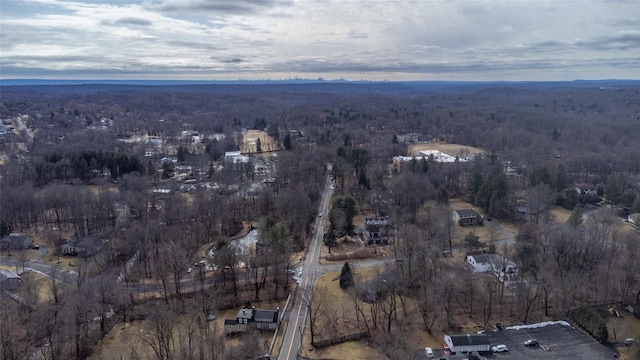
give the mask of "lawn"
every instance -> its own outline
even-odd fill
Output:
[[[278,149],[273,138],[267,133],[263,131],[255,130],[249,130],[243,134],[242,147],[241,145],[240,151],[243,153],[256,153],[257,139],[260,139],[261,151],[264,152],[274,151]]]
[[[301,355],[310,359],[333,359],[337,360],[342,359],[378,359],[382,360],[387,358],[381,355],[374,349],[356,341],[351,341],[319,349],[315,349],[311,346],[309,326],[309,321],[307,321],[303,337],[301,348]],[[352,298],[347,291],[342,290],[337,279],[339,272],[331,272],[323,275],[316,279],[314,286],[314,292],[321,288],[332,301],[326,303],[327,308],[325,311],[332,314],[337,314],[341,323],[341,328],[351,328],[355,327],[355,312]],[[370,279],[385,269],[378,267],[354,270],[354,279],[355,283],[361,283]],[[320,334],[321,338],[327,334]],[[353,325],[348,324],[353,321]]]

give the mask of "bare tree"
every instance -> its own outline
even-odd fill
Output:
[[[313,290],[301,295],[302,297],[302,302],[307,308],[309,316],[309,328],[311,336],[311,345],[315,344],[316,338],[323,333],[323,328],[325,325],[325,318],[327,313],[331,311],[330,305],[331,303],[331,298],[328,289],[323,286],[315,286]]]

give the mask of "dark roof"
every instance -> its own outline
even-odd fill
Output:
[[[275,323],[278,322],[278,310],[255,310],[254,315],[254,321],[259,322],[271,322]]]
[[[3,281],[7,279],[20,279],[20,277],[15,273],[9,270],[4,269],[0,269],[0,281]]]
[[[225,325],[237,325],[237,320],[235,319],[225,319],[224,324]]]
[[[471,209],[464,209],[460,210],[456,210],[456,213],[461,217],[479,216],[479,215],[475,210]]]
[[[449,335],[454,346],[463,346],[484,345],[490,345],[489,337],[485,334],[468,334],[464,335]]]
[[[468,255],[475,259],[476,263],[491,263],[493,258],[493,254],[480,254],[478,255]]]
[[[242,308],[237,314],[236,318],[241,319],[239,318],[247,319],[251,319],[253,316],[254,310],[250,308]]]

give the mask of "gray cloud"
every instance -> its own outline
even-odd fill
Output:
[[[122,26],[143,27],[147,27],[153,25],[153,22],[146,19],[133,17],[125,17],[112,21],[103,21],[102,24],[112,26]]]
[[[203,50],[208,51],[218,50],[222,49],[218,46],[213,45],[209,43],[197,41],[181,40],[166,40],[165,43],[169,46],[179,48],[187,48],[195,50]]]
[[[149,9],[162,12],[188,12],[192,13],[207,12],[230,14],[254,14],[259,13],[265,10],[285,6],[290,6],[294,3],[290,0],[162,0],[160,3],[154,2],[144,4]]]
[[[634,49],[640,51],[640,31],[635,31],[631,32],[627,32],[608,36],[597,37],[586,40],[580,40],[575,42],[576,47],[577,46],[588,48],[594,50],[609,50],[607,49],[626,50]]]
[[[235,64],[237,64],[245,62],[246,61],[240,58],[230,58],[228,59],[221,59],[220,61],[224,63]]]
[[[636,18],[637,19],[633,19],[625,18],[627,19],[620,18],[618,19],[607,19],[601,22],[602,24],[613,27],[625,27],[636,28],[640,27],[640,20]]]

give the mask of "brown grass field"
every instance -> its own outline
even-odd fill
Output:
[[[262,152],[268,152],[278,150],[275,142],[273,138],[267,133],[263,131],[257,130],[249,130],[243,134],[242,145],[240,149],[241,153],[253,153],[257,152],[256,147],[256,140],[260,138]]]
[[[374,349],[356,341],[351,341],[319,349],[315,349],[311,346],[309,324],[308,319],[305,328],[300,351],[301,355],[310,359],[332,359],[337,360],[364,359],[385,360],[387,358]],[[316,281],[314,285],[314,289],[322,288],[332,300],[328,305],[330,308],[329,313],[337,313],[343,322],[343,327],[350,327],[347,323],[351,321],[350,319],[355,319],[355,312],[353,308],[353,301],[348,292],[342,290],[339,285],[339,281],[334,280],[339,274],[339,272],[331,272],[320,276]],[[367,281],[385,269],[379,268],[355,269],[355,283]]]

